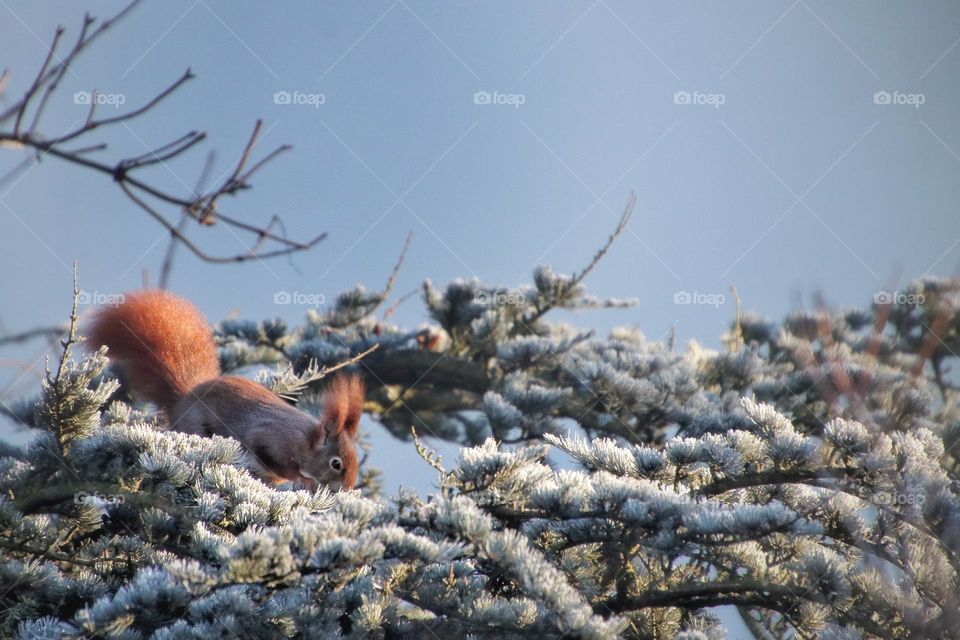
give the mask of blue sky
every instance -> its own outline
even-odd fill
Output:
[[[198,77],[150,114],[97,136],[111,145],[103,159],[140,154],[196,128],[207,131],[217,159],[213,177],[229,170],[258,117],[264,120],[263,152],[285,142],[295,147],[255,177],[255,188],[223,203],[227,211],[253,224],[281,215],[290,236],[305,239],[325,230],[330,237],[311,252],[284,259],[229,266],[211,266],[180,250],[170,288],[194,300],[213,321],[234,313],[249,318],[281,317],[298,324],[307,309],[272,303],[277,291],[297,291],[330,297],[358,283],[379,289],[389,274],[408,232],[415,236],[395,292],[417,289],[426,277],[440,284],[461,276],[510,286],[529,282],[533,266],[545,262],[567,273],[582,268],[607,237],[632,191],[638,202],[631,226],[587,281],[595,295],[639,298],[636,309],[557,316],[601,331],[627,323],[660,340],[675,326],[680,345],[693,338],[715,346],[733,313],[728,287],[736,285],[745,307],[778,319],[819,290],[832,305],[867,306],[875,293],[924,274],[949,275],[960,261],[960,127],[960,5],[952,2],[795,2],[665,3],[616,1],[451,3],[407,0],[355,3],[260,3],[201,0],[145,4],[79,59],[41,128],[50,137],[85,118],[87,107],[73,103],[74,92],[94,90],[123,98],[127,109],[143,103],[190,67]],[[65,321],[70,301],[70,265],[77,259],[83,289],[108,295],[141,286],[145,272],[155,282],[166,245],[164,230],[132,205],[105,177],[48,158],[0,186],[0,256],[8,276],[0,280],[0,329],[11,332]],[[0,2],[0,66],[11,71],[7,102],[27,88],[58,23],[74,37],[85,9],[102,18],[123,6],[113,2]],[[46,346],[36,342],[0,352],[3,399],[36,392]],[[401,481],[429,491],[433,472],[372,424],[376,463],[384,467],[389,492]],[[177,191],[193,188],[206,154],[199,150],[150,174],[153,180]],[[214,254],[243,252],[249,242],[218,226],[186,230],[192,239]],[[420,301],[412,298],[396,312],[397,322],[412,327],[426,319]],[[23,160],[23,152],[0,148],[0,177]],[[704,294],[693,299],[723,304],[675,304],[681,292]],[[275,93],[289,92],[292,104],[277,104]]]

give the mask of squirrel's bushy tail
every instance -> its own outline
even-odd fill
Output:
[[[109,348],[108,356],[123,367],[128,377],[127,382],[135,393],[169,411],[179,398],[199,383],[218,377],[220,373],[219,362],[211,329],[201,314],[190,302],[162,290],[149,290],[126,294],[121,304],[104,308],[98,312],[89,331],[89,343],[93,349],[105,344]]]

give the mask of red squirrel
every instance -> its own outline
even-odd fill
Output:
[[[191,302],[161,290],[147,290],[125,295],[123,303],[98,310],[90,329],[89,343],[95,349],[106,344],[110,358],[121,365],[133,393],[158,405],[167,415],[171,429],[189,434],[231,436],[240,441],[249,451],[257,473],[271,482],[294,481],[314,489],[323,484],[332,490],[351,489],[355,485],[358,469],[356,442],[364,394],[363,382],[356,376],[337,376],[327,390],[320,419],[298,410],[261,385],[242,377],[222,375],[211,328]]]

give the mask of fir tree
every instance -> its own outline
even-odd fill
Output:
[[[960,606],[960,501],[957,447],[960,434],[957,394],[947,370],[960,336],[957,282],[928,279],[911,284],[909,304],[874,305],[873,310],[796,313],[779,325],[747,313],[735,318],[723,351],[691,346],[682,353],[623,328],[603,338],[549,320],[549,310],[624,303],[588,297],[579,278],[542,268],[529,288],[509,289],[462,281],[423,288],[427,311],[449,340],[441,353],[424,349],[417,332],[387,324],[373,314],[385,296],[352,290],[293,330],[276,321],[222,323],[219,330],[222,360],[228,368],[281,365],[261,372],[261,381],[310,408],[324,371],[380,346],[349,366],[368,380],[368,414],[404,439],[411,428],[464,445],[449,469],[413,435],[424,462],[438,469],[437,495],[381,495],[374,470],[365,470],[361,491],[334,495],[267,486],[247,472],[238,442],[161,431],[160,418],[117,399],[117,384],[105,371],[108,353],[77,357],[73,327],[37,399],[6,410],[39,431],[27,448],[2,450],[0,516],[2,635],[23,638],[238,638],[418,637],[711,638],[723,636],[713,607],[735,604],[756,638],[957,637]],[[556,466],[560,455],[576,464]]]

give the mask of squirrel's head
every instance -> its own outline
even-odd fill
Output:
[[[323,414],[308,438],[308,450],[302,452],[299,461],[299,474],[312,486],[324,485],[335,491],[340,489],[351,490],[356,482],[359,464],[356,448],[356,443],[364,396],[364,384],[359,376],[337,376],[325,394]]]

